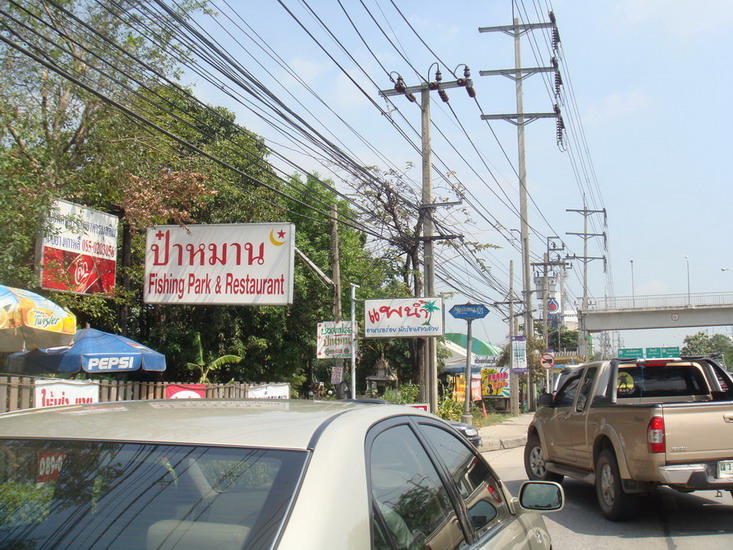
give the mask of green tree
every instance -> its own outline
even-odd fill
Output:
[[[687,356],[720,354],[724,361],[725,365],[733,365],[733,341],[728,336],[721,334],[717,334],[710,336],[704,332],[700,331],[692,335],[685,336],[683,340],[683,347],[680,355]]]

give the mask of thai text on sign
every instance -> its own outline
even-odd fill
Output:
[[[287,223],[268,223],[264,224],[234,224],[178,226],[157,226],[147,229],[144,298],[145,303],[285,305],[293,303],[294,225]]]
[[[365,300],[365,337],[382,337],[386,338],[403,337],[438,336],[443,335],[443,319],[444,315],[442,298],[409,298],[408,299],[370,300]]]

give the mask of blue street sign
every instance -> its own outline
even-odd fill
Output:
[[[484,318],[489,312],[489,308],[482,304],[464,304],[460,305],[455,305],[448,311],[454,318],[459,319],[470,320]]]

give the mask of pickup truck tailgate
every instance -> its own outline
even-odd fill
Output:
[[[665,404],[662,408],[665,426],[666,444],[666,457],[667,463],[684,463],[728,459],[733,459],[733,401],[720,402],[685,404]]]

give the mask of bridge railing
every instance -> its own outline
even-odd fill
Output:
[[[590,299],[588,305],[587,311],[624,310],[642,310],[666,308],[676,308],[733,305],[733,292],[727,293],[707,293],[683,294],[670,294],[639,296],[607,297]]]

